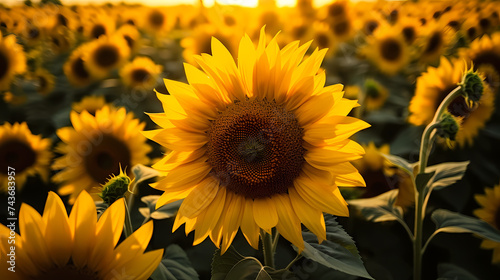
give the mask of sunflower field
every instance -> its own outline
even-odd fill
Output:
[[[166,0],[155,5],[123,3],[88,4],[53,0],[24,0],[0,5],[0,279],[167,279],[262,280],[347,279],[416,280],[427,279],[500,280],[500,112],[500,1],[411,1],[297,0],[291,5],[281,5],[279,0],[258,0],[253,6],[242,0],[196,1],[188,5]]]

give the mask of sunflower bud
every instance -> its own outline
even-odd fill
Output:
[[[465,72],[463,76],[462,81],[459,85],[462,86],[462,91],[465,97],[469,103],[479,102],[484,90],[484,85],[483,81],[484,79],[478,71],[473,71],[471,66],[471,68]]]
[[[116,176],[112,175],[108,180],[103,186],[101,193],[99,193],[99,197],[106,203],[110,205],[115,201],[125,196],[126,193],[131,182],[131,179],[120,169],[120,174]]]
[[[444,113],[442,116],[439,127],[437,129],[437,135],[447,140],[451,141],[455,141],[455,138],[459,130],[461,121],[459,117],[453,116],[452,114],[448,113]]]

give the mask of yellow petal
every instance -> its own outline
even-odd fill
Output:
[[[334,186],[321,185],[313,181],[308,178],[303,176],[298,178],[294,181],[294,186],[298,194],[309,204],[314,206],[323,212],[326,212],[334,215],[343,216],[348,216],[349,212],[345,201],[342,197],[337,195],[338,188]]]
[[[117,267],[111,271],[106,274],[106,276],[101,276],[101,279],[124,279],[145,280],[149,278],[154,271],[158,266],[162,258],[163,254],[163,249],[151,251],[136,257],[131,261],[121,266]]]
[[[278,222],[278,216],[274,200],[271,198],[260,198],[254,200],[253,205],[253,216],[254,214],[256,224],[261,228],[270,233],[272,228],[276,226]]]
[[[20,234],[24,241],[25,249],[29,258],[35,261],[35,264],[40,270],[51,266],[51,260],[43,233],[45,229],[45,224],[39,213],[32,207],[26,204],[22,204],[19,213],[19,222]]]
[[[132,262],[144,252],[150,241],[153,231],[153,221],[149,221],[149,222],[143,225],[138,229],[131,235],[127,237],[124,241],[120,243],[114,251],[114,260],[110,263],[110,267],[117,268],[123,266],[128,263]]]
[[[184,200],[179,210],[182,215],[187,217],[192,218],[196,216],[208,206],[214,199],[219,189],[219,182],[211,177],[207,177],[198,184],[195,191],[190,193]]]
[[[275,201],[277,211],[279,217],[279,221],[277,225],[277,229],[280,234],[293,244],[298,247],[300,253],[304,248],[304,243],[302,235],[300,219],[296,215],[291,204],[290,199],[288,195],[276,195],[272,197]]]
[[[45,241],[49,249],[49,253],[54,263],[59,266],[65,266],[68,262],[71,256],[73,241],[68,220],[68,216],[64,205],[60,197],[53,192],[49,192],[43,215],[43,220],[46,225],[45,232]]]
[[[322,211],[307,203],[297,192],[294,187],[288,188],[291,203],[296,214],[302,223],[312,232],[317,236],[320,243],[326,239],[326,228],[324,219]]]
[[[75,203],[72,208],[69,219],[70,228],[71,228],[74,239],[72,257],[72,261],[76,267],[81,268],[85,266],[90,258],[91,250],[94,246],[95,242],[95,232],[97,220],[97,215],[94,201],[87,191],[82,191],[77,198]]]
[[[231,244],[240,226],[245,202],[244,203],[245,198],[242,196],[228,192],[226,198],[229,202],[224,213],[224,218],[223,237],[221,247],[221,254],[224,254]]]
[[[254,218],[253,209],[253,201],[250,199],[246,199],[245,204],[244,211],[241,223],[241,230],[243,234],[248,242],[254,249],[258,250],[259,242],[259,228]]]
[[[213,230],[221,218],[223,209],[226,204],[226,190],[223,186],[218,191],[216,196],[213,201],[206,209],[206,210],[197,222],[195,233],[195,236],[193,244],[194,245],[201,243]]]

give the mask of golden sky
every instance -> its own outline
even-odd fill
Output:
[[[76,4],[95,3],[97,4],[106,2],[115,3],[125,2],[134,3],[144,3],[145,5],[156,6],[162,6],[182,4],[191,4],[198,3],[198,0],[103,0],[61,0],[65,4]],[[216,1],[220,4],[238,4],[244,6],[257,6],[258,0],[204,0],[205,6],[211,6]],[[296,0],[276,0],[278,6],[292,6],[295,4]],[[2,0],[1,2],[8,5],[22,4],[24,0]],[[333,1],[331,0],[314,0],[315,5],[322,5]],[[38,2],[38,0],[31,0],[34,2]]]

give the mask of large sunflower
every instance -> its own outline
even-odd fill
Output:
[[[377,67],[381,71],[390,75],[395,74],[408,64],[410,57],[409,49],[405,41],[405,38],[397,28],[388,25],[384,26],[380,26],[373,34],[374,35],[367,38],[368,45],[363,48],[362,51]]]
[[[415,94],[410,102],[409,110],[411,114],[409,118],[409,122],[415,125],[427,125],[432,119],[436,111],[440,104],[451,91],[456,88],[458,83],[461,82],[464,69],[466,69],[466,64],[464,60],[457,59],[451,62],[442,56],[439,67],[428,67],[426,72],[421,75],[417,80],[416,89]],[[481,98],[473,108],[469,107],[463,97],[459,97],[452,102],[448,107],[448,111],[453,115],[462,119],[461,128],[456,136],[457,143],[461,146],[467,144],[472,145],[474,139],[478,132],[490,118],[494,109],[494,96],[491,91],[489,86],[485,85],[485,90]]]
[[[50,161],[52,157],[51,149],[51,143],[50,139],[45,139],[38,135],[33,135],[29,129],[26,123],[14,123],[13,125],[6,123],[0,127],[0,192],[6,192],[8,184],[7,176],[9,167],[15,168],[15,181],[17,190],[21,190],[25,183],[28,176],[32,176],[38,174],[47,183],[49,178]]]
[[[64,169],[52,177],[54,181],[63,184],[58,191],[60,195],[70,195],[70,201],[74,201],[77,195],[83,190],[91,191],[94,187],[99,187],[112,174],[118,174],[120,166],[130,172],[131,168],[137,164],[147,164],[149,160],[146,154],[152,149],[145,143],[146,139],[140,134],[146,123],[141,123],[123,108],[116,110],[105,106],[92,115],[85,110],[81,113],[71,112],[71,121],[74,127],[65,127],[57,130],[57,134],[63,142],[57,146],[56,151],[64,155],[57,159],[52,166],[53,169]]]
[[[500,230],[500,184],[490,188],[485,188],[485,195],[475,195],[475,200],[483,207],[475,210],[474,213],[477,217],[485,221],[491,225],[498,230]],[[496,264],[500,264],[500,243],[489,240],[482,240],[481,247],[485,249],[493,249],[492,262]]]
[[[346,116],[358,102],[343,98],[342,85],[325,86],[325,71],[318,71],[327,49],[316,50],[306,59],[302,60],[310,44],[299,45],[298,41],[291,43],[280,50],[274,37],[266,47],[266,35],[263,29],[256,49],[249,36],[245,35],[240,41],[237,65],[224,45],[216,39],[212,39],[212,55],[204,54],[195,58],[203,72],[190,65],[185,65],[188,84],[165,79],[170,95],[157,94],[166,112],[149,115],[162,129],[145,132],[146,136],[173,151],[153,166],[167,176],[152,186],[164,192],[156,207],[184,198],[174,224],[174,231],[185,222],[187,232],[195,230],[194,244],[200,243],[208,236],[224,253],[232,242],[239,228],[252,247],[258,248],[259,228],[269,232],[274,227],[287,239],[302,250],[304,245],[301,233],[301,222],[322,240],[326,238],[323,212],[344,216],[348,216],[348,207],[337,186],[364,186],[364,180],[350,162],[361,157],[364,152],[361,146],[348,138],[354,133],[369,126],[363,121]]]
[[[21,46],[16,43],[16,36],[12,35],[7,36],[2,38],[2,35],[0,31],[0,90],[8,90],[10,86],[12,80],[15,75],[23,73],[26,69],[26,59],[25,54]]]
[[[7,242],[13,232],[4,225],[0,225],[1,253],[1,265],[3,279],[19,280],[34,279],[40,280],[49,279],[89,279],[93,280],[104,279],[147,279],[157,267],[162,257],[163,249],[156,250],[144,253],[153,233],[153,222],[144,225],[123,241],[117,245],[121,235],[125,218],[125,205],[123,199],[116,201],[102,214],[98,221],[94,201],[88,193],[82,192],[78,197],[69,216],[61,199],[54,193],[50,191],[42,215],[29,205],[22,204],[19,214],[19,234],[15,233],[16,260],[15,273],[8,271],[9,265],[6,258],[11,249]]]

